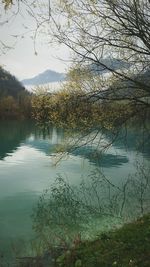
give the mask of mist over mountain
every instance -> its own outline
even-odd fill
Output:
[[[47,70],[39,74],[32,78],[26,79],[25,79],[21,81],[24,86],[29,85],[39,85],[49,83],[56,82],[60,82],[65,80],[66,78],[66,74],[57,72],[52,70]]]
[[[93,72],[101,75],[102,74],[110,72],[109,69],[116,70],[118,70],[124,68],[126,69],[130,67],[131,65],[132,64],[123,61],[119,59],[107,57],[107,58],[100,59],[100,61],[102,64],[103,65],[94,63],[89,66],[90,70],[93,71]]]
[[[39,85],[56,82],[62,82],[66,80],[66,74],[64,73],[60,73],[49,69],[31,78],[22,80],[21,82],[24,86]],[[129,68],[130,66],[130,64],[122,61],[118,59],[107,57],[109,58],[102,59],[101,62],[109,68],[111,68],[115,70],[123,68]],[[91,70],[96,73],[103,74],[109,72],[109,70],[103,66],[98,64],[98,65],[94,63],[87,67]]]

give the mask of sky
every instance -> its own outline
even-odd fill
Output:
[[[32,38],[33,34],[33,30],[36,28],[35,19],[28,15],[26,11],[26,7],[22,5],[17,15],[12,16],[13,12],[16,12],[16,6],[5,12],[1,3],[0,8],[0,43],[1,41],[0,47],[1,49],[3,43],[7,46],[12,47],[9,49],[7,49],[7,52],[0,51],[0,65],[2,66],[12,74],[16,76],[20,80],[33,77],[38,74],[48,69],[54,70],[60,72],[67,72],[69,64],[69,52],[67,48],[60,45],[53,44],[53,45],[49,43],[49,39],[47,35],[39,34],[36,40],[36,50],[37,54],[35,54],[34,43]]]

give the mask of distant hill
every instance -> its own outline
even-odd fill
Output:
[[[0,98],[8,96],[13,96],[15,99],[19,93],[24,92],[25,92],[25,88],[24,87],[15,77],[5,70],[0,66]]]
[[[61,82],[66,80],[66,75],[65,73],[61,73],[51,70],[47,70],[39,74],[34,77],[27,79],[25,79],[21,81],[24,86],[37,85],[45,84],[50,83],[57,82]],[[107,66],[115,70],[123,68],[129,68],[130,66],[130,64],[122,61],[118,59],[112,58],[112,59],[108,57],[109,58],[102,59],[101,62]],[[93,71],[97,73],[102,74],[109,72],[108,69],[98,64],[91,64],[88,68]]]
[[[56,82],[64,81],[66,79],[66,75],[63,73],[56,72],[51,70],[47,70],[34,77],[29,79],[25,79],[21,81],[24,86],[29,85],[37,85],[49,83]]]
[[[94,63],[90,65],[90,70],[91,70],[96,73],[101,74],[107,73],[109,72],[108,68],[112,69],[113,70],[118,70],[124,68],[125,68],[125,69],[130,67],[131,65],[132,64],[123,61],[119,59],[113,58],[107,57],[109,58],[100,59],[100,62],[105,65],[105,66],[98,64]]]
[[[149,99],[149,95],[148,86],[150,91],[150,69],[147,69],[147,70],[135,75],[135,74],[128,79],[123,78],[112,83],[110,87],[105,88],[105,90],[100,90],[98,94],[94,95],[91,97],[91,101],[99,99],[99,100],[108,99],[112,100],[113,99],[129,99],[135,99],[135,101],[138,97],[139,99],[143,97],[147,98],[147,100]]]
[[[16,119],[31,118],[32,109],[31,104],[31,95],[19,81],[12,75],[1,67],[0,68],[0,120],[11,119]]]

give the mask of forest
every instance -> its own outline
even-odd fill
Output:
[[[31,118],[31,95],[15,77],[1,67],[0,68],[0,119],[16,119]]]
[[[25,137],[20,130],[13,149],[9,148],[8,154],[3,146],[2,163],[5,171],[3,175],[14,181],[13,189],[15,193],[12,199],[16,205],[16,200],[21,199],[22,205],[16,213],[21,211],[24,217],[29,211],[26,206],[32,210],[32,227],[27,224],[22,220],[21,233],[34,234],[26,253],[15,258],[17,267],[131,267],[149,267],[150,261],[150,134],[150,12],[150,0],[144,0],[49,0],[45,3],[41,1],[19,0],[3,0],[2,4],[5,11],[11,11],[16,6],[15,18],[19,13],[23,5],[30,18],[34,19],[35,27],[32,38],[35,57],[37,56],[38,38],[40,34],[45,37],[51,51],[52,45],[64,45],[70,52],[70,64],[68,69],[66,81],[60,85],[60,89],[53,92],[43,87],[39,87],[31,94],[11,75],[1,67],[0,72],[0,119],[19,119],[30,118],[34,119],[34,124],[27,128]],[[2,137],[4,140],[5,132],[10,126],[4,124]],[[14,166],[15,172],[9,173],[10,162]],[[6,188],[7,179],[3,179],[2,184]],[[1,49],[5,49],[4,43],[0,43]],[[21,125],[17,129],[24,129]],[[13,134],[16,135],[16,126]]]

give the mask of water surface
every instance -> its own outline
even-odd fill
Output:
[[[15,253],[19,253],[20,245],[16,249],[15,243],[23,244],[24,241],[34,237],[34,233],[32,229],[32,222],[31,215],[38,200],[44,189],[50,186],[55,180],[57,175],[60,174],[68,180],[71,185],[79,185],[83,176],[89,183],[89,177],[95,170],[100,168],[107,177],[117,186],[122,184],[128,176],[137,172],[136,168],[135,159],[142,164],[149,165],[149,158],[150,154],[148,145],[145,149],[136,148],[136,139],[140,133],[131,131],[128,136],[128,146],[125,146],[121,138],[115,141],[111,147],[106,151],[102,157],[93,157],[94,145],[87,145],[84,147],[80,147],[70,153],[70,156],[61,160],[55,167],[54,153],[57,145],[62,143],[64,139],[64,130],[51,127],[48,132],[44,132],[40,129],[32,122],[22,121],[23,122],[12,121],[10,122],[1,122],[0,125],[0,251],[6,253],[11,254],[10,250],[15,250]],[[108,143],[111,137],[107,133],[105,139]]]

